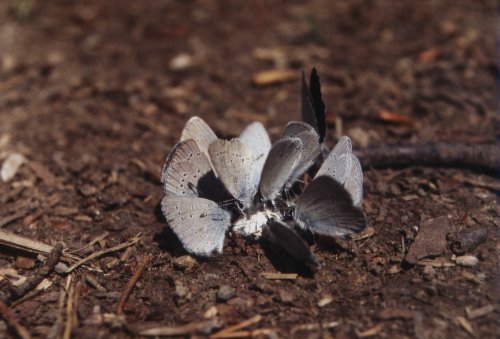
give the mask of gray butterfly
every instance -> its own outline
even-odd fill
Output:
[[[218,202],[226,200],[228,196],[220,181],[216,177],[209,161],[205,154],[199,149],[197,143],[191,139],[179,143],[175,146],[167,158],[163,169],[162,178],[165,194],[171,196],[196,196],[209,199]]]
[[[356,156],[352,152],[352,145],[350,139],[346,136],[342,136],[334,148],[328,156],[318,171],[315,177],[326,175],[330,176],[345,187],[350,194],[355,206],[360,206],[363,198],[363,191],[362,187],[363,181],[363,175],[360,163]]]
[[[259,184],[259,191],[264,200],[274,200],[279,194],[285,185],[294,174],[295,169],[302,158],[302,142],[300,138],[296,137],[279,139],[272,147],[265,162]]]
[[[344,186],[349,193],[353,201],[353,206],[360,206],[363,198],[363,175],[361,165],[358,159],[355,155],[351,153],[351,161],[352,165]]]
[[[314,179],[305,189],[297,199],[293,217],[300,227],[305,228],[322,235],[344,237],[362,231],[366,226],[366,220],[362,211],[358,208],[354,206],[350,193],[337,181],[329,176],[321,176]]]
[[[189,139],[176,144],[165,162],[162,174],[162,181],[164,185],[165,194],[175,196],[197,196],[198,192],[188,187],[188,183],[197,188],[199,182],[205,175],[209,174],[212,170],[209,160],[203,152],[199,149],[197,144],[193,139]]]
[[[191,139],[195,140],[200,150],[208,157],[208,148],[211,143],[217,139],[217,136],[204,120],[196,116],[192,116],[187,122],[182,132],[180,141],[183,141]]]
[[[259,180],[262,172],[263,167],[269,152],[271,148],[271,142],[269,136],[262,123],[258,122],[253,122],[246,127],[240,135],[239,138],[251,151],[253,153],[255,165],[254,166],[255,175],[252,177]]]
[[[342,136],[328,156],[324,161],[322,165],[318,171],[315,177],[323,176],[324,175],[328,175],[332,177],[336,180],[343,185],[349,175],[352,164],[352,147],[351,140],[346,136]]]
[[[231,140],[226,140],[218,139],[211,143],[208,150],[214,169],[218,177],[222,182],[228,191],[233,197],[242,202],[245,207],[249,207],[257,191],[258,185],[258,175],[255,166],[254,154],[238,137]]]
[[[210,200],[196,197],[176,196],[167,196],[163,198],[161,205],[163,213],[169,225],[178,237],[186,250],[193,254],[203,256],[209,256],[222,252],[224,238],[226,232],[230,225],[231,217],[230,213],[222,209],[214,202]]]
[[[318,260],[305,241],[288,225],[280,221],[271,219],[267,222],[267,226],[264,233],[269,240],[286,250],[292,257],[308,266],[313,271],[317,271],[321,266]]]
[[[291,186],[303,173],[307,171],[316,160],[320,154],[320,149],[319,136],[313,127],[307,123],[294,121],[288,123],[283,132],[282,138],[296,137],[300,139],[302,144],[300,154],[300,159],[296,163],[292,174],[288,180],[286,185]]]

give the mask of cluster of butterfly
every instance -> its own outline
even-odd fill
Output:
[[[313,68],[309,87],[302,75],[302,110],[303,122],[293,121],[287,124],[280,139],[272,145],[268,134],[261,123],[255,122],[247,126],[239,137],[229,140],[219,139],[208,125],[199,117],[193,117],[186,123],[179,142],[167,157],[162,173],[165,195],[161,204],[167,222],[187,251],[195,255],[208,256],[221,253],[226,232],[230,229],[248,236],[259,237],[264,234],[270,240],[277,243],[296,259],[301,261],[315,271],[321,266],[300,235],[295,231],[295,227],[306,229],[321,235],[345,237],[363,230],[366,226],[366,218],[361,210],[363,174],[359,161],[353,153],[350,139],[344,135],[327,157],[323,156],[322,145],[326,132],[323,103],[317,73]],[[305,188],[299,178],[322,159],[325,158],[312,181]]]

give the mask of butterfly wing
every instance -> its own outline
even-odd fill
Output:
[[[334,148],[327,157],[318,171],[315,178],[326,175],[330,176],[338,182],[343,185],[349,175],[352,164],[352,157],[351,159],[352,147],[351,140],[346,136],[342,136],[339,140]]]
[[[350,155],[352,164],[351,169],[344,185],[345,189],[349,192],[353,201],[353,206],[360,206],[363,198],[363,177],[362,168],[360,163],[358,159],[355,155],[351,153]]]
[[[200,179],[205,175],[212,171],[209,161],[205,154],[198,148],[197,143],[191,139],[176,144],[166,160],[162,175],[162,180],[166,195],[189,196],[197,194],[188,188],[188,182],[197,186]]]
[[[221,201],[227,198],[227,193],[222,185],[215,175],[208,158],[198,147],[197,143],[194,140],[191,139],[178,143],[170,153],[165,163],[162,176],[166,196],[197,196],[209,199],[215,201]]]
[[[215,171],[217,175],[231,195],[243,203],[247,208],[250,204],[257,191],[258,185],[258,179],[255,169],[255,163],[252,151],[239,139],[237,138],[230,140],[225,140],[219,139],[210,144],[208,151]]]
[[[267,223],[267,227],[265,233],[268,239],[279,246],[280,246],[294,258],[299,261],[302,262],[312,270],[317,271],[321,266],[318,260],[307,244],[291,227],[286,224],[276,220],[269,220]]]
[[[183,141],[191,139],[195,140],[200,150],[208,156],[208,148],[211,143],[217,139],[217,137],[213,131],[204,120],[196,116],[192,116],[187,122],[182,132],[181,137],[181,141]]]
[[[256,180],[259,180],[265,162],[268,154],[271,148],[271,142],[269,136],[262,123],[258,122],[253,122],[246,127],[241,134],[239,138],[252,152],[254,156],[255,165],[254,167]]]
[[[366,226],[366,220],[362,211],[353,205],[352,199],[349,193],[343,186],[330,176],[320,176],[311,182],[297,199],[295,209],[293,215],[295,220],[301,227],[309,229],[314,232],[319,234],[331,236],[346,236],[362,231]]]
[[[318,134],[313,127],[303,122],[291,122],[285,127],[282,138],[292,137],[296,137],[300,139],[302,143],[301,157],[294,168],[292,176],[288,179],[288,184],[291,185],[314,163],[320,154],[320,147]]]
[[[314,112],[317,125],[317,130],[319,137],[319,142],[322,143],[326,136],[326,118],[325,113],[326,109],[322,97],[320,81],[319,77],[315,68],[313,68],[311,72],[310,79],[310,92],[314,108]]]
[[[222,251],[225,234],[230,224],[231,217],[229,212],[222,209],[214,202],[206,199],[194,197],[187,197],[167,196],[163,198],[161,205],[163,213],[166,219],[168,224],[176,234],[186,250],[193,254],[203,256],[210,256],[216,253],[221,253]]]
[[[262,197],[266,200],[274,200],[278,195],[286,183],[293,174],[294,169],[301,158],[302,143],[300,139],[295,137],[293,138],[286,138],[278,140],[272,147],[265,162],[259,184],[259,190]]]
[[[318,126],[317,125],[315,113],[314,108],[314,102],[305,78],[305,72],[302,72],[301,83],[301,105],[302,121],[308,124],[317,130]]]
[[[324,141],[326,134],[325,105],[322,99],[321,88],[318,74],[315,68],[313,68],[310,77],[310,87],[307,85],[304,72],[302,73],[301,86],[301,104],[302,120],[314,128],[318,133],[320,144]]]

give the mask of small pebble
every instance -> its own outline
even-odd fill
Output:
[[[224,302],[236,296],[236,289],[229,285],[222,285],[217,292],[217,300],[223,302]]]
[[[181,282],[176,280],[175,285],[175,289],[174,296],[177,306],[180,306],[187,303],[188,302],[192,299],[192,294],[187,286],[186,286]]]
[[[218,310],[216,306],[212,306],[206,311],[205,311],[204,315],[203,315],[205,319],[209,319],[214,317],[218,314]]]
[[[194,62],[192,56],[186,53],[181,53],[176,56],[170,60],[169,66],[171,70],[176,71],[184,70],[193,66]]]
[[[424,265],[423,273],[426,278],[430,280],[432,280],[435,276],[436,272],[434,268],[430,265],[426,265],[425,267]]]
[[[14,178],[19,168],[26,160],[26,159],[22,154],[18,153],[11,153],[3,163],[0,172],[0,176],[3,182],[5,182],[9,181]]]
[[[185,255],[175,258],[173,261],[173,265],[175,269],[178,269],[182,271],[191,271],[197,264],[197,262],[195,258],[189,255]]]
[[[333,301],[333,298],[330,296],[326,296],[324,297],[318,301],[317,306],[321,308],[329,304]]]
[[[464,256],[460,256],[456,258],[456,264],[463,266],[471,267],[477,265],[478,263],[478,258],[474,256],[466,255]]]
[[[95,195],[98,191],[96,187],[91,185],[85,184],[80,187],[79,186],[79,191],[83,196],[88,197]]]
[[[280,290],[279,293],[279,299],[282,303],[289,304],[293,303],[293,302],[295,299],[295,297],[290,293],[284,290]]]

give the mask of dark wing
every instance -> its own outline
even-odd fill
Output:
[[[267,223],[267,228],[265,234],[270,241],[280,246],[295,259],[302,262],[312,270],[317,271],[321,266],[318,260],[305,241],[288,225],[275,220],[269,220]]]
[[[313,68],[311,72],[309,86],[307,85],[304,72],[302,73],[301,86],[301,106],[302,120],[312,126],[318,132],[320,144],[324,141],[326,134],[326,127],[325,106],[322,97],[320,82],[319,77],[315,68]]]
[[[320,81],[316,68],[313,68],[311,72],[310,79],[310,92],[314,108],[315,117],[317,125],[317,130],[320,138],[319,141],[321,144],[324,140],[326,135],[326,126],[325,105],[322,98],[321,88]]]
[[[301,227],[306,228],[316,233],[324,235],[344,237],[362,231],[366,226],[366,221],[365,216],[361,210],[353,205],[353,203],[350,193],[343,186],[330,176],[320,176],[311,182],[297,199],[294,214],[294,218]]]

